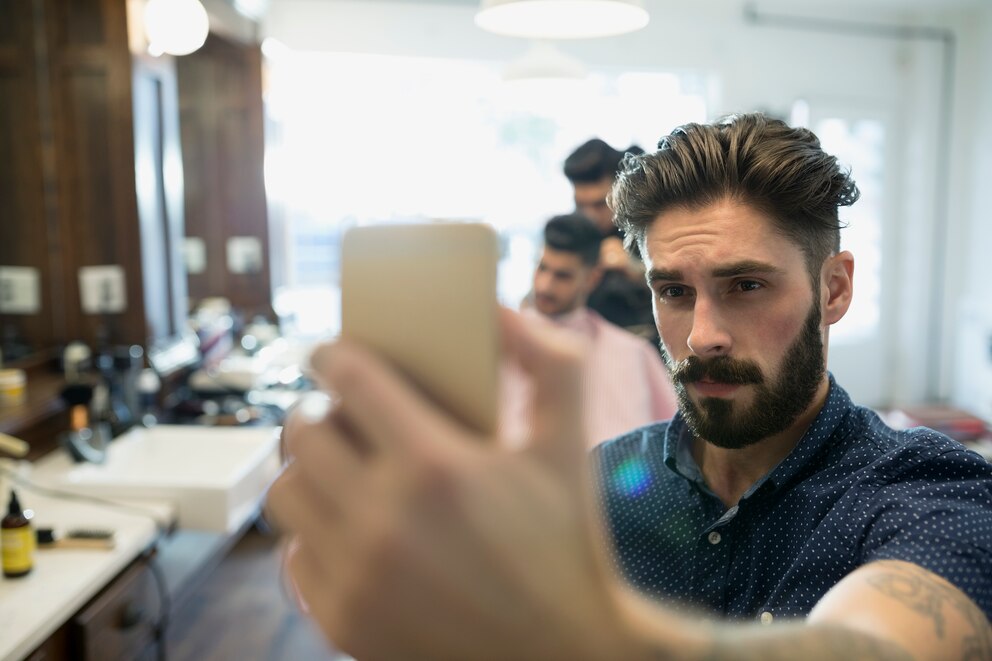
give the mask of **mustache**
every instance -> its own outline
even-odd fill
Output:
[[[673,365],[671,372],[671,379],[676,383],[687,384],[705,379],[711,381],[736,385],[753,384],[760,384],[764,382],[764,377],[759,367],[754,362],[737,360],[726,356],[722,356],[704,361],[695,356],[691,356]]]

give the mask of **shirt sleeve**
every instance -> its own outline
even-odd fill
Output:
[[[870,522],[861,546],[863,563],[881,560],[899,560],[912,563],[942,577],[966,594],[992,619],[992,476],[992,467],[981,457],[960,447],[928,458],[925,451],[909,460],[900,473],[877,490],[867,504],[865,513]]]

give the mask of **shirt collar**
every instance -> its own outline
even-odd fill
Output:
[[[826,402],[795,448],[775,467],[747,491],[742,498],[746,498],[768,483],[768,489],[774,490],[790,482],[820,455],[853,405],[847,392],[837,384],[832,374],[828,373],[829,389]],[[663,453],[665,465],[676,474],[708,491],[699,468],[693,457],[691,447],[693,438],[679,410],[665,432]]]

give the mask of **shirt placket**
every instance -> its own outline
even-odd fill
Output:
[[[735,520],[738,512],[738,506],[734,506],[720,513],[723,508],[721,503],[714,514],[717,519],[699,534],[696,541],[696,558],[693,591],[706,606],[718,612],[723,612],[727,601],[729,569],[733,554]]]

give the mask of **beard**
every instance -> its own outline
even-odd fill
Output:
[[[705,361],[693,356],[679,362],[674,361],[662,343],[661,350],[678,398],[679,409],[691,432],[697,437],[724,449],[741,449],[787,429],[811,404],[825,372],[823,343],[820,331],[821,314],[818,300],[814,300],[802,329],[783,359],[778,378],[770,385],[758,365],[751,361],[722,356]],[[737,413],[731,400],[713,397],[703,398],[698,405],[689,397],[687,385],[702,379],[737,385],[753,385],[756,392],[753,404]]]

